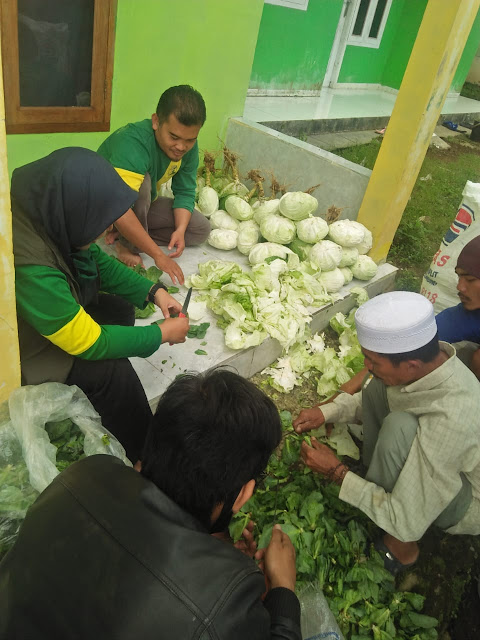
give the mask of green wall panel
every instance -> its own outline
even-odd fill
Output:
[[[424,0],[393,0],[379,49],[351,45],[347,45],[344,56],[338,80],[339,83],[363,83],[384,84],[384,71],[395,47],[398,32],[404,33],[402,22],[404,4],[411,2],[422,4]]]
[[[480,43],[480,9],[476,17],[459,63],[452,82],[452,91],[460,92],[466,79]]]
[[[344,0],[310,0],[307,11],[265,4],[263,11],[250,81],[250,88],[260,89],[307,90],[318,90],[322,85],[342,6]]]
[[[218,148],[226,130],[228,118],[242,115],[252,64],[264,0],[176,0],[169,2],[154,0],[118,0],[111,121],[111,131],[129,122],[149,117],[155,110],[160,94],[168,87],[177,84],[191,84],[203,94],[207,108],[207,120],[199,136],[200,148]],[[108,132],[89,133],[19,134],[7,136],[8,162],[10,172],[16,167],[42,157],[54,150],[66,146],[82,146],[96,150]]]

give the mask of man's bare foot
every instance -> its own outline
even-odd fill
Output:
[[[133,267],[139,264],[143,266],[142,259],[139,254],[134,254],[119,241],[115,246],[116,251],[118,259],[129,267]]]
[[[110,245],[114,244],[117,239],[119,235],[119,233],[117,230],[113,229],[112,231],[108,231],[105,236],[105,241],[106,245]]]

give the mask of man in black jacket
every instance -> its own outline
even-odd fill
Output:
[[[137,637],[147,640],[170,639],[264,640],[268,638],[301,639],[299,603],[295,595],[295,553],[289,537],[276,525],[268,549],[256,551],[250,530],[244,531],[243,552],[213,534],[224,532],[233,514],[251,498],[254,487],[282,433],[278,413],[272,402],[250,382],[224,369],[201,375],[185,375],[176,379],[162,396],[146,442],[140,473],[123,465],[116,457],[92,456],[79,461],[58,476],[30,508],[17,541],[0,566],[0,639],[127,640]],[[264,574],[252,558],[255,554]]]

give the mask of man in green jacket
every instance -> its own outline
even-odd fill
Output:
[[[98,149],[98,153],[110,162],[125,182],[139,193],[136,204],[115,223],[120,236],[116,246],[118,258],[131,267],[141,262],[139,252],[143,251],[152,257],[158,267],[170,275],[173,282],[184,280],[182,270],[173,259],[179,257],[187,245],[198,245],[207,239],[210,229],[209,222],[200,212],[194,209],[198,158],[197,136],[206,119],[205,103],[200,93],[187,84],[168,88],[160,98],[156,111],[150,119],[128,124],[111,134]],[[161,185],[167,183],[171,178],[174,198],[158,197],[158,191]],[[167,245],[173,252],[168,256],[160,250],[159,245]],[[111,235],[106,240],[113,242],[115,237]]]

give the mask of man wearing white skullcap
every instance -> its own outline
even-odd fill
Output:
[[[364,479],[352,472],[340,461],[329,447],[312,439],[312,448],[302,443],[302,458],[311,469],[328,476],[341,486],[339,498],[359,508],[387,533],[374,544],[384,554],[386,567],[394,574],[414,563],[420,553],[417,542],[432,523],[451,534],[480,534],[480,385],[473,373],[457,358],[453,346],[438,341],[433,307],[427,299],[416,293],[398,291],[380,295],[361,306],[355,316],[358,337],[370,376],[360,392],[353,395],[343,392],[330,403],[301,412],[293,424],[297,432],[307,431],[325,423],[362,421],[364,434],[363,461],[368,470]]]

